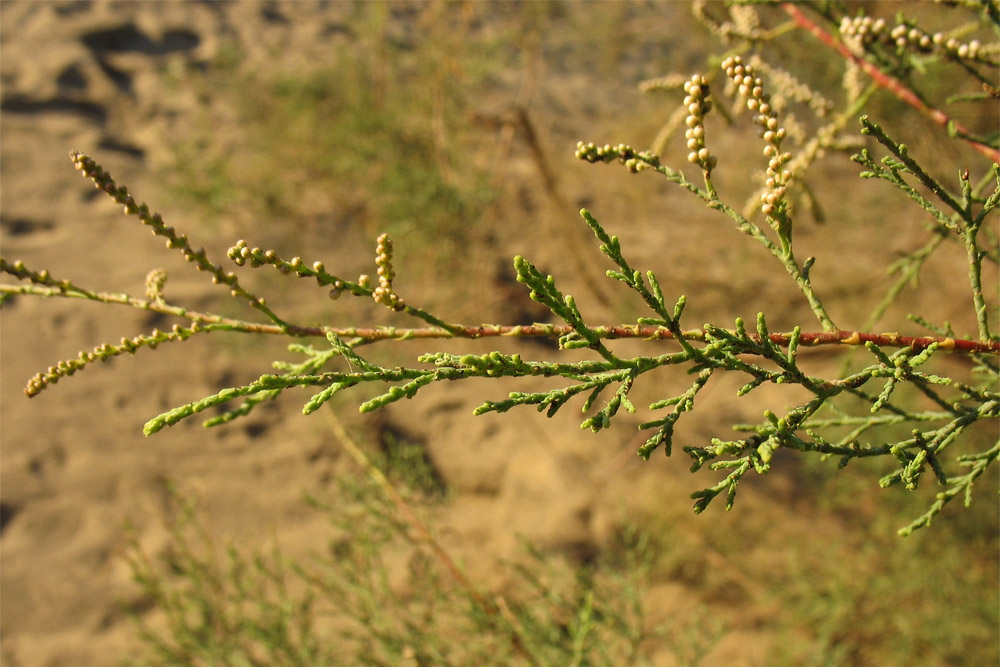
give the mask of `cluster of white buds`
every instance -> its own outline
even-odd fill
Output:
[[[265,251],[258,247],[250,248],[245,240],[240,239],[235,245],[228,249],[227,256],[239,266],[243,266],[248,259],[253,267],[257,267],[267,264],[275,264],[278,259],[274,250],[269,249]]]
[[[746,99],[746,105],[749,110],[756,112],[754,123],[761,126],[760,136],[765,140],[764,155],[769,159],[765,182],[766,188],[761,197],[761,209],[764,214],[770,216],[783,207],[786,187],[792,175],[786,166],[791,159],[791,153],[781,151],[781,143],[787,134],[786,130],[779,126],[777,115],[770,102],[770,96],[763,91],[763,80],[757,75],[753,66],[744,63],[740,56],[733,56],[723,61],[722,66],[726,74],[737,87],[739,94]]]
[[[147,274],[145,282],[145,294],[148,299],[154,301],[163,301],[163,289],[168,277],[167,273],[164,269],[158,268],[152,270]]]
[[[904,24],[897,24],[889,33],[889,37],[896,46],[902,49],[913,46],[923,51],[930,51],[934,45],[933,37],[916,27],[908,26]],[[939,39],[939,44],[945,41],[944,33],[938,33]]]
[[[893,45],[899,50],[913,49],[927,53],[936,51],[944,52],[961,59],[980,60],[996,55],[996,49],[985,48],[978,39],[965,43],[943,32],[928,33],[917,26],[905,23],[900,23],[890,28],[884,19],[874,19],[867,16],[844,17],[839,28],[842,40],[856,55],[861,55],[866,45],[876,42]]]
[[[935,46],[948,52],[962,59],[978,60],[985,56],[992,55],[995,57],[997,53],[996,44],[992,45],[992,49],[986,49],[978,40],[974,39],[967,43],[963,43],[954,38],[949,38],[944,34],[939,32],[931,36],[931,41]]]
[[[714,168],[718,161],[716,156],[711,155],[705,144],[704,116],[712,109],[713,104],[710,98],[710,91],[707,80],[701,75],[697,74],[684,84],[685,97],[683,102],[688,112],[685,122],[687,128],[685,135],[689,152],[688,161],[694,164],[698,164],[709,175]]]
[[[860,16],[852,17],[844,16],[838,29],[842,40],[855,55],[861,55],[864,50],[864,45],[877,40],[880,36],[885,34],[887,25],[884,19],[874,19],[869,16]]]
[[[628,168],[630,172],[636,173],[650,167],[649,161],[655,159],[654,155],[646,151],[636,152],[631,146],[624,144],[598,146],[592,142],[586,143],[578,140],[575,157],[591,163],[603,162],[608,163],[617,160]]]
[[[398,311],[405,307],[404,301],[392,291],[392,282],[394,275],[394,270],[392,266],[392,242],[388,235],[384,233],[377,238],[376,259],[377,272],[379,284],[373,292],[372,296],[376,302]]]

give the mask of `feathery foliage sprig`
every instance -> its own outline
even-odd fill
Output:
[[[914,94],[912,81],[926,59],[942,57],[988,89],[982,68],[997,68],[997,49],[974,40],[964,43],[905,21],[893,28],[861,17],[837,16],[825,4],[813,9],[839,28],[843,41],[836,43],[850,70],[859,68],[874,78],[868,90],[849,94],[842,114],[832,114],[829,100],[816,100],[796,78],[756,57],[727,56],[715,74],[665,78],[645,90],[683,86],[688,162],[701,170],[701,185],[664,163],[657,154],[628,146],[579,142],[575,156],[590,163],[620,163],[633,173],[650,172],[690,193],[762,247],[787,271],[816,319],[785,332],[771,332],[764,312],[750,326],[738,317],[729,328],[718,323],[682,324],[687,296],[666,293],[653,271],[633,267],[620,243],[588,209],[579,212],[612,265],[606,275],[637,295],[650,311],[630,324],[596,325],[575,300],[526,258],[516,256],[513,267],[529,298],[545,306],[563,324],[473,325],[450,323],[400,297],[396,290],[392,240],[384,233],[377,238],[377,286],[366,274],[353,281],[328,272],[322,261],[284,260],[274,251],[238,241],[226,254],[236,266],[271,266],[283,275],[314,279],[334,300],[345,294],[369,299],[426,327],[315,327],[285,321],[227,270],[131,195],[88,155],[72,152],[73,162],[94,184],[217,283],[267,318],[264,322],[192,311],[172,302],[164,292],[165,273],[151,272],[144,298],[95,291],[0,258],[0,271],[28,283],[0,285],[0,293],[86,299],[154,311],[182,320],[169,332],[158,331],[108,344],[58,363],[32,378],[24,391],[31,396],[96,361],[216,331],[321,338],[326,348],[293,342],[288,349],[299,361],[277,361],[274,372],[169,410],[145,423],[147,436],[203,411],[242,399],[242,404],[204,423],[212,427],[243,416],[292,387],[313,390],[302,411],[309,415],[339,393],[364,384],[387,383],[389,389],[359,405],[365,413],[414,396],[430,384],[474,378],[557,378],[552,388],[485,401],[474,412],[478,415],[531,405],[551,416],[580,396],[584,428],[597,432],[610,427],[620,411],[639,412],[629,395],[645,373],[675,365],[694,378],[687,389],[647,405],[653,416],[638,426],[648,435],[637,451],[646,460],[659,448],[671,456],[680,419],[697,408],[698,396],[716,375],[730,374],[742,378],[741,397],[767,384],[795,387],[796,404],[782,411],[765,410],[758,424],[733,424],[740,437],[683,447],[694,472],[706,467],[722,478],[692,496],[698,513],[723,493],[727,510],[734,505],[738,485],[748,473],[767,474],[779,449],[835,458],[842,469],[855,459],[884,458],[897,466],[877,483],[914,490],[927,472],[942,489],[928,511],[900,532],[907,533],[926,525],[956,496],[970,503],[973,484],[1000,457],[1000,441],[978,452],[955,451],[957,442],[974,424],[1000,419],[1000,393],[997,388],[1000,341],[990,323],[996,309],[983,289],[983,264],[998,262],[995,223],[1000,194],[1000,165],[976,176],[963,168],[954,192],[920,165],[932,156],[916,155],[867,116],[861,116],[861,134],[875,139],[888,154],[877,159],[867,147],[852,158],[864,168],[861,177],[881,179],[902,192],[930,218],[931,242],[907,257],[899,280],[873,315],[873,323],[936,248],[951,238],[966,250],[971,306],[978,327],[973,337],[914,318],[934,335],[877,334],[843,317],[837,325],[809,274],[818,258],[795,256],[795,202],[809,194],[806,171],[819,155],[843,142],[848,122],[878,88],[886,88],[938,120],[943,116]],[[711,135],[705,116],[719,104],[712,99],[716,76],[728,83],[741,108],[753,112],[766,162],[754,207],[739,207],[718,191],[712,179],[726,164],[709,150]],[[420,355],[413,366],[383,366],[358,348],[383,341],[417,338],[480,338],[500,335],[513,338],[542,337],[556,340],[560,350],[589,350],[592,358],[577,361],[533,359],[497,351],[459,355],[437,350]],[[851,370],[825,377],[808,372],[798,360],[816,347],[841,345],[864,352]],[[799,104],[827,122],[809,139],[795,141],[792,118],[781,116],[789,104]],[[716,28],[728,38],[750,46],[768,36],[742,7],[739,21]],[[973,380],[944,375],[933,362],[948,354],[969,356],[977,366]],[[948,119],[951,136],[995,156],[997,138],[977,136]],[[650,354],[624,357],[609,341],[622,338],[647,340]],[[796,8],[787,6],[793,20],[825,40],[834,38]],[[349,362],[349,370],[328,370],[338,357]],[[976,99],[995,108],[995,95]],[[996,26],[996,16],[986,11],[983,21]],[[671,129],[666,128],[657,143],[666,145]]]

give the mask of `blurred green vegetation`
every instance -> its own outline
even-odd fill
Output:
[[[210,65],[172,74],[199,91],[201,122],[176,144],[176,162],[166,171],[173,193],[208,220],[227,218],[263,225],[280,225],[285,235],[308,231],[336,235],[355,227],[371,238],[386,230],[400,243],[430,250],[433,259],[445,260],[460,250],[498,194],[489,184],[490,171],[469,121],[477,96],[494,75],[517,57],[506,41],[508,34],[478,35],[456,13],[438,5],[406,6],[393,3],[360,3],[340,39],[332,39],[321,61],[290,63],[275,57],[275,68],[248,67],[239,43],[229,42]],[[388,22],[396,8],[415,14],[409,31],[390,30]]]
[[[149,650],[125,662],[130,665],[385,665],[649,665],[650,655],[663,650],[657,640],[667,636],[682,664],[693,664],[723,635],[720,624],[706,621],[703,626],[680,621],[651,632],[644,628],[642,585],[650,557],[644,537],[633,529],[625,528],[598,561],[582,569],[558,555],[526,548],[523,561],[507,565],[514,584],[503,597],[491,596],[488,609],[446,574],[428,549],[410,535],[411,526],[401,523],[395,507],[375,483],[339,477],[329,499],[309,498],[305,501],[331,518],[330,546],[306,562],[288,560],[277,546],[249,553],[232,545],[218,545],[194,499],[173,495],[178,518],[171,528],[171,548],[157,559],[145,553],[134,538],[127,553],[135,578],[159,618],[131,613]],[[421,514],[432,515],[438,493],[406,495]],[[417,486],[397,473],[392,476],[402,489]]]

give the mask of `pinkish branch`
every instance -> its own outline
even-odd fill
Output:
[[[557,338],[573,333],[572,326],[537,323],[530,325],[452,325],[452,330],[436,327],[407,328],[401,327],[314,327],[289,324],[283,326],[245,321],[186,309],[163,302],[132,297],[124,294],[68,291],[37,285],[2,285],[0,292],[87,299],[128,306],[183,318],[201,324],[212,324],[229,331],[302,337],[325,337],[329,332],[345,338],[360,338],[366,341],[448,338],[478,339],[500,336],[526,338]],[[940,349],[965,353],[1000,354],[1000,340],[983,341],[937,336],[906,336],[891,332],[878,334],[849,331],[805,332],[799,335],[799,344],[810,347],[836,344],[859,345],[871,342],[881,347],[924,349],[937,342]],[[669,340],[676,337],[664,326],[619,324],[596,326],[592,330],[601,339],[632,339]],[[788,346],[792,333],[771,333],[768,337],[773,344]],[[706,334],[702,328],[682,331],[685,340],[704,340]],[[758,334],[748,334],[751,339],[759,342]]]
[[[842,43],[810,19],[794,4],[786,2],[781,7],[802,27],[821,41],[835,50],[844,58],[854,63],[873,79],[877,85],[891,92],[899,99],[925,114],[935,122],[946,127],[951,123],[973,149],[1000,164],[1000,151],[976,141],[966,138],[970,133],[965,127],[938,109],[929,107],[911,90],[894,78],[888,75],[873,64],[854,54]]]
[[[392,327],[314,327],[289,324],[280,325],[252,322],[189,310],[162,301],[137,298],[124,294],[61,289],[40,285],[1,285],[0,292],[11,294],[31,294],[72,298],[85,298],[111,304],[124,305],[186,319],[198,325],[208,325],[215,330],[300,337],[325,337],[329,332],[344,338],[359,338],[367,342],[390,340],[457,338],[474,339],[495,337],[542,338],[556,339],[574,332],[573,326],[538,323],[530,325],[450,325],[450,330],[435,326],[416,328]],[[852,331],[800,332],[798,344],[809,347],[840,344],[861,345],[871,342],[881,347],[897,348],[909,347],[919,352],[936,342],[940,349],[970,354],[975,353],[1000,354],[1000,340],[982,341],[940,336],[905,336],[894,332],[874,334]],[[597,338],[606,340],[621,339],[669,340],[676,338],[674,334],[665,326],[619,324],[592,327]],[[776,345],[787,346],[792,338],[792,333],[770,333],[768,339]],[[681,331],[684,340],[705,340],[705,331],[700,329]],[[760,342],[760,335],[750,333],[749,339]]]

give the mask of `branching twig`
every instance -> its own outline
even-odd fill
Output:
[[[158,330],[95,347],[34,376],[25,391],[30,396],[98,361],[207,332],[229,332],[288,336],[297,361],[277,360],[274,372],[174,408],[146,422],[146,435],[239,398],[241,404],[204,422],[207,427],[227,423],[293,387],[312,390],[302,409],[310,415],[339,393],[374,382],[382,392],[358,406],[365,413],[414,396],[431,384],[482,378],[551,378],[555,385],[482,402],[474,414],[501,413],[528,405],[551,416],[578,397],[583,402],[581,427],[597,431],[610,427],[621,411],[638,412],[633,390],[647,373],[679,366],[695,378],[684,390],[648,404],[657,415],[638,425],[646,434],[637,454],[647,459],[659,447],[670,456],[680,421],[702,404],[701,393],[719,374],[741,378],[739,398],[767,385],[796,387],[788,408],[764,409],[760,423],[732,425],[739,435],[683,447],[694,471],[705,468],[722,477],[692,496],[699,513],[721,494],[733,508],[739,483],[752,473],[766,474],[779,449],[837,458],[840,468],[857,459],[883,457],[895,462],[895,469],[878,484],[916,490],[925,472],[947,489],[904,533],[928,524],[958,494],[969,500],[973,481],[998,460],[998,446],[945,459],[974,423],[1000,419],[999,365],[1000,339],[990,332],[994,306],[983,289],[983,260],[997,261],[996,236],[986,222],[1000,204],[1000,165],[974,187],[968,170],[961,170],[956,192],[934,178],[906,148],[863,115],[861,127],[890,153],[878,160],[866,149],[852,158],[867,169],[861,176],[885,180],[928,214],[933,239],[904,259],[902,276],[875,310],[877,317],[947,237],[962,242],[966,252],[977,333],[958,336],[949,324],[937,325],[915,316],[913,320],[935,334],[875,333],[835,324],[809,275],[816,258],[796,259],[791,189],[824,150],[834,146],[848,116],[865,104],[867,94],[850,95],[845,110],[802,147],[797,159],[784,146],[797,126],[764,80],[765,74],[795,89],[794,99],[808,102],[808,90],[776,70],[733,54],[720,64],[731,87],[758,127],[767,167],[758,185],[759,201],[745,216],[734,209],[712,179],[724,165],[713,152],[706,116],[713,108],[711,77],[696,74],[683,82],[688,162],[701,170],[702,187],[652,153],[624,145],[577,144],[577,157],[590,162],[620,162],[631,172],[650,171],[697,197],[708,208],[721,212],[780,263],[805,298],[819,326],[798,326],[787,332],[771,332],[764,313],[749,327],[738,317],[730,328],[712,322],[693,327],[682,323],[687,296],[665,294],[656,274],[632,266],[617,237],[609,234],[589,210],[580,213],[613,266],[606,274],[639,297],[649,312],[631,324],[594,324],[576,300],[522,256],[514,259],[517,278],[532,299],[545,306],[561,323],[520,325],[451,323],[404,300],[397,291],[391,238],[379,235],[376,252],[377,285],[365,274],[352,281],[329,272],[322,262],[288,259],[240,240],[226,254],[237,266],[270,267],[284,275],[310,279],[336,299],[346,292],[422,321],[426,327],[305,326],[279,318],[262,299],[148,209],[88,156],[73,152],[73,163],[111,198],[238,299],[265,314],[266,322],[191,310],[172,302],[165,293],[166,274],[156,269],[148,275],[145,298],[89,289],[0,257],[0,271],[27,283],[0,285],[0,304],[18,295],[80,299],[154,312],[181,320],[168,332]],[[525,359],[521,354],[424,352],[412,366],[384,366],[360,353],[363,345],[412,339],[493,339],[552,338],[560,348],[592,355],[574,360]],[[462,588],[485,615],[509,621],[502,604],[494,604],[477,593],[402,500],[339,429],[338,438],[388,495]],[[939,122],[951,122],[883,70],[839,44],[792,5],[784,5],[790,15],[887,88]],[[861,351],[838,373],[808,370],[799,361],[809,349]],[[944,43],[959,64],[992,65],[992,50]],[[976,363],[975,374],[949,373],[936,361],[946,353],[965,356]],[[621,338],[646,341],[651,352],[630,358],[610,342]],[[766,40],[778,33],[732,28],[728,39]],[[913,27],[898,46],[913,38],[920,45],[933,39]],[[557,192],[549,162],[538,158],[550,190]],[[348,371],[327,369],[339,357],[347,361]],[[996,150],[972,141],[977,150],[996,158]],[[316,347],[301,341],[312,336],[326,341]],[[507,623],[517,645],[518,624]],[[845,16],[844,33],[855,24]],[[674,349],[656,347],[673,340]],[[826,102],[812,105],[826,113]]]

